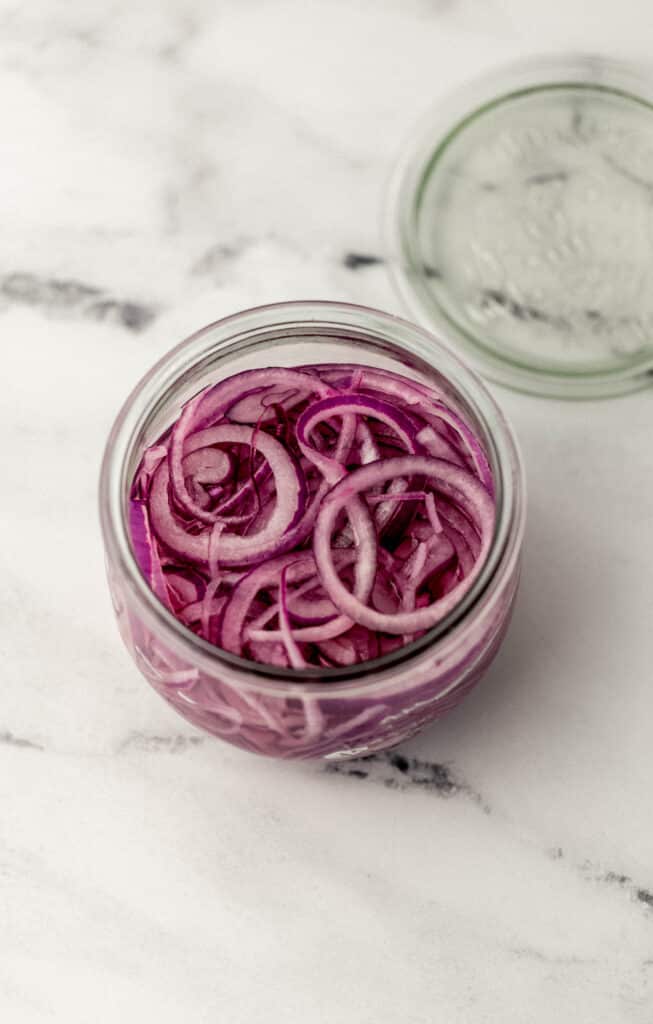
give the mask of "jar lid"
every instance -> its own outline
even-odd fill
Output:
[[[653,84],[635,67],[596,57],[539,60],[510,66],[473,82],[437,105],[427,118],[398,165],[391,190],[388,222],[391,265],[414,318],[442,330],[482,374],[500,383],[531,393],[576,398],[623,393],[653,383]]]

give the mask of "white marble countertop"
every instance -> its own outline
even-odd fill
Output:
[[[119,405],[139,375],[177,339],[212,318],[262,301],[322,297],[400,309],[382,262],[361,264],[347,254],[381,256],[378,211],[388,167],[414,121],[445,88],[508,56],[571,46],[645,57],[653,25],[650,2],[499,0],[257,0],[23,4],[0,2],[0,91],[3,113],[0,171],[0,314],[3,396],[0,406],[0,651],[0,1019],[7,1024],[169,1022],[403,1024],[649,1024],[653,1018],[653,690],[652,393],[590,404],[538,400],[495,389],[520,436],[529,475],[530,503],[523,586],[512,630],[489,676],[463,707],[402,750],[408,765],[378,756],[363,779],[342,768],[268,763],[194,732],[145,685],[120,644],[106,589],[96,509],[96,480],[103,441]]]

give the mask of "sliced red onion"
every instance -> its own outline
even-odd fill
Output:
[[[207,631],[203,623],[203,615],[207,617],[210,629],[211,620],[219,618],[221,614],[227,599],[226,595],[217,597],[213,597],[208,606],[204,599],[191,602],[181,609],[178,615],[181,621],[190,626],[194,625],[198,625],[202,626],[202,633],[208,640]]]
[[[370,387],[398,401],[401,407],[425,415],[430,423],[440,421],[450,427],[461,440],[472,460],[480,479],[490,491],[493,485],[492,476],[485,453],[473,433],[458,413],[452,410],[446,403],[446,395],[438,394],[418,381],[408,379],[384,370],[365,367],[359,383],[361,390]],[[432,451],[433,456],[440,457],[440,453]]]
[[[451,406],[444,391],[375,367],[336,365],[247,371],[204,390],[185,406],[177,422],[145,453],[133,480],[129,514],[133,549],[146,580],[158,598],[188,628],[231,653],[290,670],[312,667],[349,667],[391,652],[439,622],[469,589],[485,561],[494,530],[493,483],[484,450],[458,407]],[[305,694],[300,709],[284,717],[285,745],[292,752],[321,728],[321,708]],[[240,722],[255,722],[258,711],[232,693],[226,702]],[[269,711],[260,710],[261,727],[270,728]],[[248,725],[248,742],[256,746],[256,725]],[[220,712],[227,729],[237,721]]]
[[[310,443],[311,432],[316,425],[334,416],[343,417],[363,416],[377,420],[391,427],[407,451],[411,452],[415,450],[414,443],[415,432],[410,421],[398,408],[394,408],[386,402],[354,395],[347,395],[325,398],[309,406],[301,415],[297,423],[297,442],[303,454],[319,468],[324,467],[324,475],[328,477],[331,470],[331,460],[326,461],[324,456],[317,452]]]
[[[225,534],[221,541],[221,563],[228,565],[243,565],[250,564],[280,547],[288,530],[300,519],[304,506],[304,493],[303,482],[296,462],[273,437],[261,431],[255,439],[256,448],[265,456],[275,481],[276,501],[273,513],[263,529],[247,536],[230,533]],[[168,473],[167,462],[162,462],[155,473],[150,496],[150,506],[153,528],[163,543],[180,554],[202,563],[208,562],[210,532],[192,534],[185,530],[173,513],[168,497]],[[198,432],[187,440],[187,447],[191,451],[223,443],[250,445],[253,441],[253,429],[243,426],[224,424]]]
[[[481,549],[481,538],[478,531],[467,516],[461,512],[457,506],[443,499],[440,504],[440,514],[444,530],[455,529],[464,539],[475,561],[478,557]]]
[[[331,394],[331,388],[316,377],[286,368],[272,368],[263,370],[250,370],[230,377],[196,395],[184,408],[172,431],[169,456],[171,482],[175,498],[184,510],[202,521],[211,522],[205,515],[204,511],[192,498],[186,486],[183,470],[183,458],[186,451],[186,439],[196,431],[215,423],[237,403],[247,396],[277,384],[286,389],[292,387],[322,396]]]
[[[177,567],[173,567],[173,571],[168,572],[164,571],[165,579],[168,593],[174,612],[184,609],[195,602],[199,602],[206,588],[206,582],[199,574],[182,572]]]
[[[165,606],[169,607],[169,596],[167,583],[163,570],[157,545],[152,536],[148,508],[143,503],[132,501],[130,505],[129,514],[130,519],[129,524],[132,542],[137,560],[148,584],[154,593]]]
[[[280,583],[279,612],[278,614],[281,634],[290,665],[296,669],[302,669],[306,667],[306,663],[292,634],[289,620],[287,604],[287,578],[288,566],[285,566],[281,572]]]
[[[182,465],[185,478],[192,477],[194,483],[202,485],[219,484],[228,479],[232,471],[232,463],[228,454],[220,449],[206,446],[192,451],[184,457]]]
[[[445,461],[424,456],[404,456],[361,467],[339,482],[328,494],[321,506],[315,527],[313,544],[317,567],[327,592],[338,609],[354,621],[371,629],[392,634],[413,633],[431,628],[444,618],[466,593],[480,570],[492,538],[494,526],[494,505],[486,489],[469,473]],[[351,504],[352,500],[366,490],[394,477],[421,474],[430,480],[433,486],[475,514],[483,539],[480,559],[474,565],[471,572],[446,596],[427,607],[411,612],[401,612],[394,615],[383,614],[368,606],[342,584],[334,564],[331,546],[331,536],[338,513]]]

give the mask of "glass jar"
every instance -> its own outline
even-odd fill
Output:
[[[481,677],[498,650],[507,629],[517,589],[525,510],[523,473],[513,434],[484,384],[433,335],[409,322],[372,309],[330,302],[299,302],[266,306],[236,314],[204,328],[172,350],[141,380],[122,408],[108,440],[101,474],[100,507],[109,583],[121,634],[140,671],[163,698],[191,723],[244,749],[281,758],[349,758],[388,748],[409,737],[456,706]],[[346,668],[296,670],[262,665],[232,655],[206,642],[179,622],[154,596],[136,564],[128,533],[127,505],[131,482],[144,451],[177,419],[184,403],[204,387],[241,371],[267,365],[293,366],[328,362],[372,364],[439,387],[472,427],[486,449],[496,484],[496,527],[488,558],[474,584],[453,611],[420,639],[379,659]]]

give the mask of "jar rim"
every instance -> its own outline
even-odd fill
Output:
[[[524,484],[522,461],[512,429],[482,381],[440,338],[400,317],[366,306],[318,300],[275,303],[243,310],[206,325],[169,350],[137,383],[120,409],[107,440],[100,475],[100,518],[107,557],[120,567],[139,610],[153,630],[165,633],[166,641],[209,672],[231,670],[239,683],[255,676],[257,683],[296,683],[313,692],[320,683],[333,687],[358,683],[365,687],[378,679],[380,674],[416,659],[424,651],[433,652],[436,644],[457,636],[481,601],[490,599],[501,569],[518,557],[525,520]],[[155,596],[138,566],[129,538],[125,497],[132,482],[126,473],[139,433],[186,373],[214,355],[234,355],[253,333],[302,326],[318,334],[326,328],[352,330],[422,361],[442,375],[460,399],[469,406],[485,432],[497,490],[495,533],[484,566],[469,591],[443,620],[417,640],[379,658],[346,667],[293,669],[266,665],[230,653],[206,641],[180,622]],[[439,359],[437,369],[432,362],[435,354]]]
[[[643,64],[590,53],[539,55],[499,65],[458,86],[432,104],[404,142],[387,184],[383,212],[384,247],[391,276],[409,314],[428,329],[443,330],[451,335],[451,341],[479,374],[501,385],[533,395],[569,399],[586,399],[615,396],[644,388],[653,384],[653,351],[630,361],[598,369],[549,367],[504,356],[497,347],[483,342],[482,332],[473,333],[440,302],[429,287],[418,242],[416,203],[427,180],[437,173],[440,158],[456,135],[467,125],[504,102],[539,89],[581,86],[612,92],[639,102],[653,114],[653,78]]]

